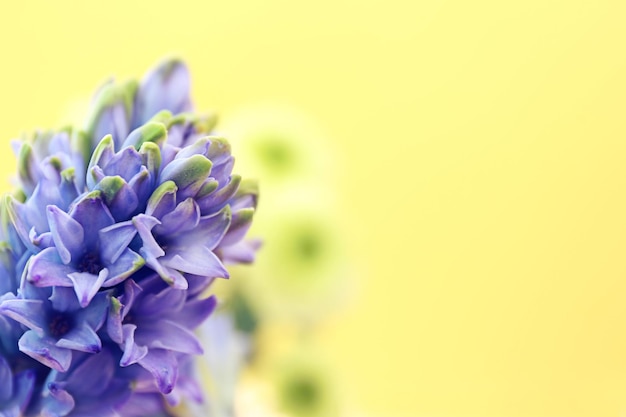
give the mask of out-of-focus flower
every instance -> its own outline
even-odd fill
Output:
[[[272,239],[264,243],[263,256],[259,257],[255,273],[259,277],[245,277],[244,285],[239,286],[247,298],[263,317],[275,320],[316,320],[326,316],[344,295],[348,282],[347,269],[342,246],[334,229],[332,216],[323,210],[317,210],[315,205],[290,205],[286,203],[271,214],[261,218],[261,222],[256,225],[258,233],[272,233]]]
[[[207,401],[201,405],[190,405],[194,416],[217,417],[232,417],[236,391],[240,375],[245,364],[245,358],[249,351],[251,342],[249,337],[236,329],[232,317],[222,312],[214,315],[199,327],[198,331],[200,340],[205,348],[205,353],[195,361],[208,396]]]
[[[300,347],[298,352],[282,358],[276,369],[275,378],[275,392],[278,408],[289,416],[298,417],[331,417],[339,415],[339,407],[336,387],[330,371],[318,355],[313,354],[308,347]]]
[[[245,176],[252,172],[263,183],[264,195],[278,193],[298,186],[301,182],[313,177],[323,183],[333,178],[334,173],[333,154],[328,148],[325,135],[318,124],[291,106],[268,103],[263,103],[243,108],[227,117],[222,124],[221,130],[230,137],[238,155],[239,166]]]

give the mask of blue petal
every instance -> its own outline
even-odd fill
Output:
[[[213,215],[201,217],[197,227],[187,233],[176,236],[169,240],[170,246],[176,246],[181,251],[194,246],[202,245],[209,249],[214,249],[221,241],[227,232],[231,223],[232,216],[229,206],[227,206],[219,212]]]
[[[128,313],[133,306],[139,295],[142,293],[143,290],[134,280],[130,279],[124,282],[123,306],[122,313],[122,318],[125,318]]]
[[[107,390],[115,376],[116,364],[113,356],[107,349],[100,354],[94,355],[88,355],[83,362],[73,368],[67,379],[67,390],[71,389],[72,394],[77,398],[79,402],[86,397],[98,397],[107,395]]]
[[[44,400],[43,415],[47,417],[52,416],[56,417],[67,416],[75,407],[75,399],[57,383],[51,382],[47,386],[51,398]]]
[[[217,306],[217,300],[215,296],[211,296],[205,299],[200,299],[187,302],[181,311],[172,316],[172,319],[177,322],[184,323],[187,328],[194,329],[206,320],[210,316]]]
[[[160,185],[152,194],[149,199],[146,210],[146,215],[148,215],[157,218],[161,218],[175,209],[176,205],[176,195],[178,188],[173,181],[167,181]]]
[[[85,250],[83,245],[84,233],[83,227],[79,223],[57,207],[49,204],[46,211],[52,237],[60,257],[64,264],[69,264],[72,260],[77,261]]]
[[[192,246],[179,251],[170,251],[164,257],[160,259],[161,264],[172,269],[185,273],[215,277],[229,277],[229,274],[217,256],[210,250],[202,246]]]
[[[95,247],[98,239],[98,232],[102,229],[114,224],[114,220],[109,211],[102,200],[100,191],[93,191],[86,195],[74,205],[69,215],[83,226],[84,232],[84,244],[87,250]]]
[[[151,349],[146,356],[139,361],[139,364],[152,374],[156,380],[159,389],[161,393],[167,394],[171,392],[175,386],[178,375],[178,366],[176,358],[173,352],[159,349]]]
[[[144,79],[137,94],[137,112],[135,120],[135,125],[143,124],[160,111],[163,110],[169,110],[173,114],[180,113],[191,109],[190,96],[190,79],[189,72],[185,64],[179,60],[171,60],[165,62],[147,75]]]
[[[153,182],[156,177],[151,176],[148,170],[145,166],[142,166],[140,170],[128,183],[128,184],[134,192],[139,202],[139,207],[142,211],[145,205],[149,198],[154,186]]]
[[[110,303],[109,302],[109,294],[100,291],[92,300],[87,308],[81,309],[77,312],[77,319],[85,322],[92,328],[97,331],[100,329],[106,319]]]
[[[255,209],[251,208],[243,208],[233,213],[232,220],[228,228],[228,230],[221,241],[220,244],[225,246],[235,244],[243,239],[251,226]]]
[[[145,346],[140,346],[135,343],[135,336],[134,336],[137,326],[133,324],[123,324],[124,353],[120,361],[120,366],[125,367],[136,363],[147,355],[149,349]]]
[[[36,378],[35,372],[31,370],[27,370],[20,373],[15,376],[15,389],[13,401],[19,406],[19,409],[22,413],[28,405],[31,397],[33,393],[33,390]]]
[[[43,336],[48,324],[43,310],[44,301],[39,300],[9,299],[3,301],[0,305],[0,313],[26,326],[36,332],[38,335]]]
[[[138,206],[139,201],[137,196],[132,188],[121,176],[107,176],[96,185],[95,190],[100,190],[107,206],[114,219],[121,220],[127,220]]]
[[[113,264],[121,256],[138,232],[132,221],[127,221],[114,224],[99,231],[100,251],[101,260],[106,264]]]
[[[180,272],[173,268],[168,267],[164,265],[153,255],[142,248],[140,252],[146,262],[146,266],[152,269],[165,281],[174,288],[185,290],[188,288],[188,282]]]
[[[99,272],[98,276],[85,272],[73,272],[67,275],[72,282],[75,292],[80,304],[83,308],[87,306],[101,287],[108,275],[108,269],[104,269]]]
[[[207,137],[203,137],[192,144],[182,149],[176,155],[175,159],[187,158],[193,155],[202,155],[208,158],[208,153],[211,142],[211,138]]]
[[[185,233],[197,226],[200,219],[200,209],[192,198],[189,198],[177,205],[175,209],[169,213],[165,214],[161,219],[161,224],[155,227],[154,231],[157,236],[165,236],[173,234]]]
[[[119,344],[123,342],[122,317],[122,305],[120,301],[116,298],[112,297],[110,301],[111,305],[109,309],[106,331],[113,341]]]
[[[100,339],[92,328],[83,323],[82,325],[77,325],[60,339],[56,342],[56,346],[62,348],[76,350],[91,353],[96,353],[100,352],[102,348],[102,344]]]
[[[136,334],[136,342],[149,348],[159,348],[189,354],[202,354],[203,350],[201,344],[193,333],[182,326],[170,320],[159,320],[149,324],[145,322]]]
[[[186,291],[167,286],[156,294],[151,294],[147,296],[143,297],[140,309],[141,316],[149,318],[159,316],[170,313],[169,312],[181,310],[185,304],[187,295]]]
[[[165,253],[155,239],[151,232],[152,228],[158,224],[160,224],[160,221],[153,217],[148,215],[141,214],[134,217],[132,221],[138,233],[142,240],[143,244],[141,255],[147,260],[149,259],[144,254],[149,254],[151,258],[157,258],[163,256]]]
[[[110,287],[118,284],[138,270],[145,264],[145,260],[139,255],[130,249],[126,248],[114,263],[107,265],[108,273],[108,277],[102,286]]]
[[[101,175],[104,175],[102,167],[106,166],[115,153],[115,149],[113,139],[111,135],[105,135],[100,141],[92,153],[91,158],[86,171],[87,173],[87,185],[90,190],[92,189],[98,181],[98,178],[92,175],[93,169],[99,166]]]
[[[71,363],[72,354],[70,350],[65,349],[55,346],[55,341],[46,337],[42,338],[37,335],[33,330],[29,330],[20,338],[18,344],[21,351],[47,366],[60,372],[67,372]]]
[[[104,99],[107,101],[103,103],[96,109],[96,112],[90,123],[89,129],[92,141],[97,142],[107,135],[111,135],[115,143],[118,144],[127,136],[130,130],[130,118],[123,97],[114,93]],[[118,86],[111,86],[111,89],[115,89]]]
[[[0,384],[0,404],[3,404],[9,401],[13,395],[13,376],[12,371],[9,365],[5,359],[0,355],[0,381],[2,381],[2,384]]]
[[[72,281],[67,276],[75,270],[71,267],[63,264],[59,256],[56,248],[51,247],[45,249],[31,259],[28,268],[28,280],[38,287],[59,286],[67,287],[72,286]]]
[[[81,308],[75,295],[74,290],[70,287],[62,287],[56,286],[52,288],[52,295],[48,298],[52,304],[52,308],[56,311],[61,312],[73,312]]]
[[[257,240],[250,240],[248,241],[241,241],[234,245],[223,247],[221,246],[215,251],[225,264],[248,264],[254,262],[258,250],[261,246],[261,241]]]
[[[185,199],[189,197],[194,197],[201,187],[211,171],[212,165],[211,161],[202,155],[192,155],[190,158],[176,159],[164,167],[159,178],[161,182],[172,181],[177,185],[178,191],[177,195],[179,199]]]
[[[106,165],[101,165],[106,175],[111,176],[121,176],[125,181],[129,181],[140,169],[142,165],[142,159],[138,152],[132,147],[126,147],[112,156]]]
[[[215,212],[221,210],[228,201],[231,198],[235,195],[241,182],[241,176],[232,176],[227,184],[220,189],[203,197],[196,199],[203,215],[207,215]]]

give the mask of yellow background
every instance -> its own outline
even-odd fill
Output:
[[[112,1],[96,2],[31,1],[3,3],[0,14],[0,127],[3,179],[9,176],[14,166],[7,140],[35,127],[57,127],[72,103],[87,96],[107,75],[138,76],[162,57],[173,52],[188,60],[193,74],[193,91],[197,107],[227,114],[242,105],[271,98],[294,106],[320,123],[331,139],[328,149],[342,162],[335,179],[327,184],[339,193],[342,230],[358,281],[352,301],[319,334],[322,347],[332,360],[345,393],[346,408],[378,416],[604,417],[626,415],[626,3],[618,1],[326,1],[190,2],[179,0],[167,2]],[[271,202],[263,201],[262,210],[272,210]]]

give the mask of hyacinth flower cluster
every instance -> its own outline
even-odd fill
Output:
[[[215,311],[216,299],[206,293],[213,280],[230,276],[225,265],[252,262],[259,242],[246,239],[259,195],[255,184],[233,174],[234,161],[228,141],[214,135],[215,117],[194,114],[189,92],[189,71],[182,62],[172,59],[152,70],[141,82],[107,83],[97,92],[86,126],[53,132],[40,132],[13,144],[18,160],[17,191],[3,198],[0,219],[0,416],[92,416],[172,416],[172,408],[184,401],[202,401],[202,392],[194,374],[194,357],[204,349],[193,331]]]

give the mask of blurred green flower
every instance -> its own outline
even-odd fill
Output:
[[[337,389],[331,374],[324,363],[318,356],[311,353],[307,347],[297,353],[283,359],[276,369],[275,377],[275,388],[276,402],[279,410],[290,416],[297,417],[330,417],[337,416],[339,412]]]
[[[223,121],[222,130],[228,133],[238,154],[238,165],[246,175],[247,170],[253,172],[263,185],[265,194],[266,189],[281,188],[299,182],[303,179],[328,175],[332,175],[332,156],[320,127],[304,115],[290,107],[274,105],[258,105],[242,109]]]
[[[299,199],[298,194],[294,192],[295,205],[276,200],[277,210],[258,216],[253,234],[269,236],[258,256],[255,275],[240,281],[242,291],[262,317],[283,320],[315,320],[325,317],[343,296],[348,282],[347,264],[335,221],[330,211],[325,209],[323,204],[306,203],[307,198]]]

